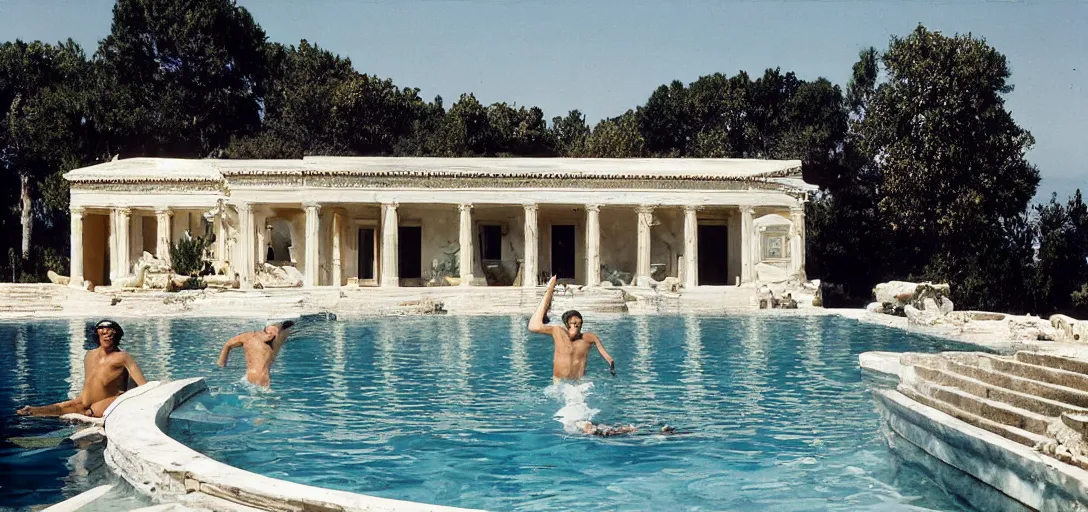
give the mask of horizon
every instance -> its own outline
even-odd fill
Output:
[[[411,2],[320,0],[303,5],[271,0],[238,0],[265,31],[269,41],[295,46],[303,39],[348,59],[358,72],[391,79],[400,88],[417,88],[424,101],[442,95],[446,109],[463,93],[472,93],[484,105],[498,102],[542,108],[550,126],[552,118],[580,109],[590,126],[643,104],[656,87],[678,79],[686,85],[700,77],[718,72],[732,76],[741,70],[758,77],[767,68],[779,68],[809,82],[822,77],[844,89],[859,52],[870,45],[883,52],[893,36],[904,37],[919,24],[950,35],[970,33],[983,39],[1008,58],[1014,90],[1003,97],[1016,122],[1037,140],[1027,159],[1038,168],[1042,179],[1033,202],[1046,202],[1055,191],[1062,202],[1077,188],[1088,192],[1088,175],[1081,167],[1088,156],[1088,145],[1078,144],[1088,130],[1088,42],[1077,22],[1088,18],[1088,2],[1073,0],[1037,4],[1017,1],[992,2],[964,0],[917,1],[783,0],[618,5],[615,1],[576,3],[559,0],[504,3],[486,0],[419,1]],[[26,0],[0,0],[0,30],[6,40],[77,41],[90,58],[111,28],[113,0],[59,1],[48,5]]]

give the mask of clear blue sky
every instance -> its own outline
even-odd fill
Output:
[[[1018,123],[1033,133],[1037,143],[1028,156],[1044,175],[1038,198],[1057,192],[1062,199],[1076,187],[1088,187],[1088,0],[805,0],[783,1],[727,0],[607,1],[584,0],[240,0],[275,42],[296,43],[303,38],[352,59],[358,71],[394,79],[396,85],[418,87],[426,100],[441,94],[449,106],[463,92],[474,92],[483,103],[502,101],[541,107],[549,119],[577,107],[592,123],[643,103],[656,86],[678,78],[686,83],[713,72],[759,74],[770,66],[794,71],[804,80],[823,76],[843,86],[860,49],[870,46],[885,49],[892,35],[906,35],[919,23],[947,33],[970,33],[981,36],[1010,59],[1015,89],[1006,102]],[[17,38],[56,41],[71,36],[91,54],[110,28],[112,0],[0,0],[0,41]]]

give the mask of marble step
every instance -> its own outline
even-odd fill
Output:
[[[933,399],[912,388],[901,386],[898,391],[919,403],[947,414],[976,427],[983,429],[1025,446],[1032,447],[1048,441],[1047,437],[1015,427],[1003,424],[964,410],[943,401]]]
[[[1021,409],[1051,417],[1057,417],[1066,412],[1087,413],[1088,409],[1004,387],[996,386],[982,380],[967,376],[962,373],[955,373],[944,370],[916,366],[915,371],[917,375],[926,381],[943,386],[953,387],[979,397],[1003,403]],[[962,370],[970,370],[959,365],[951,365],[952,368],[960,366]]]
[[[1030,379],[953,361],[948,361],[941,369],[980,381],[990,385],[1049,400],[1066,404],[1075,408],[1088,408],[1088,392],[1061,385],[1038,381]]]
[[[1088,375],[1088,361],[1084,361],[1080,360],[1040,353],[1019,351],[1014,356],[1015,360],[1025,363],[1059,370]]]
[[[971,353],[946,353],[943,355],[951,361],[1030,380],[1072,388],[1079,391],[1088,392],[1088,375],[1065,370],[1032,364],[987,354]]]
[[[957,388],[931,383],[921,382],[914,385],[912,389],[936,401],[942,402],[962,410],[989,420],[1036,434],[1044,437],[1051,419],[1044,415],[1016,407],[1002,402],[979,397]]]
[[[1067,426],[1083,436],[1088,436],[1088,414],[1080,413],[1064,413],[1061,417],[1062,422]]]

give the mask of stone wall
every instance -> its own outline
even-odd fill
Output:
[[[632,208],[622,207],[602,207],[600,213],[601,237],[601,265],[609,269],[635,275],[637,263],[638,236],[637,229],[637,214]],[[606,278],[606,273],[602,270],[602,281]]]

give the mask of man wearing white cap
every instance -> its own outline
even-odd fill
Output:
[[[119,324],[111,320],[101,320],[95,327],[99,347],[88,351],[84,358],[85,374],[84,386],[80,396],[74,399],[50,405],[36,407],[26,406],[16,412],[20,415],[43,416],[59,416],[70,413],[81,414],[92,417],[100,417],[114,400],[127,390],[129,378],[139,386],[145,384],[146,380],[134,358],[120,349],[119,345],[124,332]]]

